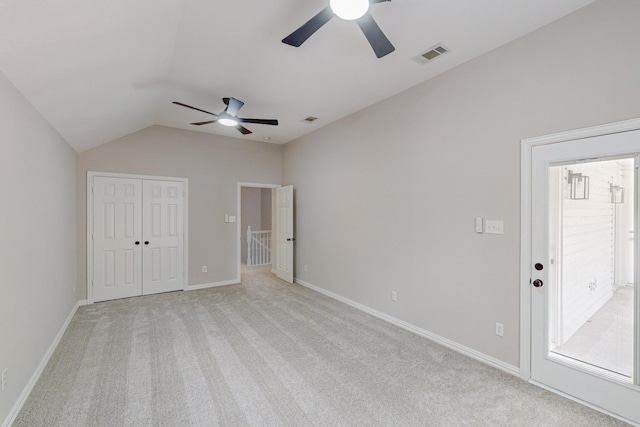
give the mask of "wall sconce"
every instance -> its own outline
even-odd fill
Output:
[[[618,204],[624,203],[624,188],[619,186],[616,186],[612,184],[610,184],[611,199],[611,203]]]
[[[584,176],[580,173],[574,173],[571,169],[568,172],[568,182],[570,185],[570,199],[578,200],[589,199],[589,176]]]

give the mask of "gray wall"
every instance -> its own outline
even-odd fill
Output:
[[[37,368],[78,299],[76,277],[76,248],[75,151],[55,132],[7,79],[0,73],[0,180],[0,193],[3,199],[0,213],[0,371],[7,369],[7,387],[0,397],[0,425],[4,421]]]
[[[261,226],[262,222],[261,218],[262,206],[262,197],[260,188],[250,187],[242,187],[241,192],[241,231],[240,235],[241,243],[241,259],[243,263],[246,263],[247,255],[247,240],[246,236],[247,228],[250,226],[253,231],[262,230]]]
[[[261,188],[261,230],[272,230],[272,194],[274,190],[270,188]]]
[[[153,126],[146,129],[79,154],[77,166],[78,180],[77,192],[78,202],[78,282],[84,296],[86,289],[86,172],[93,171],[189,178],[189,285],[209,284],[237,279],[238,254],[237,223],[224,223],[224,214],[237,215],[237,182],[280,183],[282,167],[282,146],[243,140],[158,126]],[[205,264],[208,268],[208,273],[202,273],[201,268]]]
[[[621,120],[640,117],[640,55],[636,44],[640,38],[640,2],[633,0],[603,0],[418,86],[306,136],[285,146],[283,182],[296,187],[296,276],[312,284],[351,299],[515,366],[519,364],[520,139]],[[504,220],[505,235],[474,234],[474,216]],[[495,336],[495,322],[504,323],[504,337]],[[391,290],[397,291],[397,302],[390,301]]]

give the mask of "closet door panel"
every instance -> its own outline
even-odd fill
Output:
[[[93,276],[91,280],[94,302],[141,295],[142,289],[142,246],[140,241],[142,234],[142,184],[141,180],[109,177],[95,177],[93,181],[92,194],[93,212],[91,242],[93,246],[93,259],[89,260],[93,265]]]
[[[143,278],[142,293],[145,295],[184,289],[184,183],[175,181],[143,180],[143,237],[144,241]]]

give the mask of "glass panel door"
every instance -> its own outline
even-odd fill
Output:
[[[562,392],[640,425],[640,392],[638,371],[639,321],[638,269],[639,243],[635,236],[638,225],[637,169],[640,150],[640,131],[631,131],[534,146],[531,155],[531,381]]]

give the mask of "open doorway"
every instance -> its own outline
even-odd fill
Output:
[[[275,190],[279,185],[266,184],[238,183],[238,237],[239,241],[238,260],[238,275],[243,282],[249,276],[274,273],[273,264],[275,260],[275,250],[274,246],[275,240]]]

